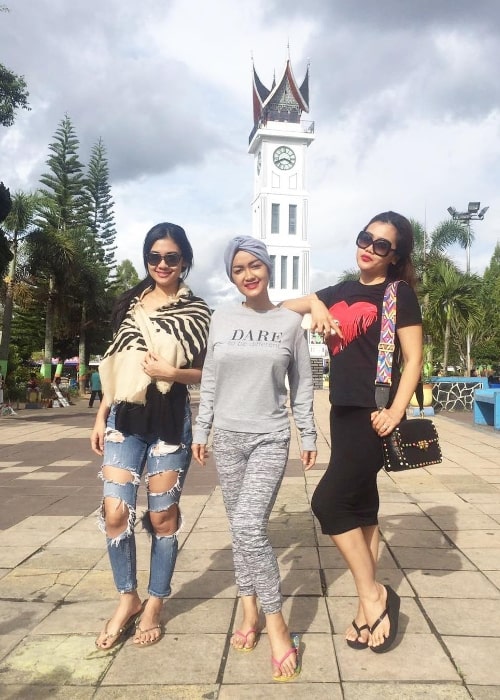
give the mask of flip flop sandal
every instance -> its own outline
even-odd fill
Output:
[[[104,628],[104,637],[102,641],[111,640],[115,640],[108,646],[102,646],[97,643],[97,638],[95,641],[95,646],[102,651],[108,651],[126,639],[131,629],[136,623],[142,612],[142,607],[141,610],[129,617],[121,628],[115,633],[109,634],[107,630],[110,620],[107,621]]]
[[[255,634],[255,640],[253,645],[249,647],[245,646],[241,647],[237,647],[233,645],[231,645],[234,650],[238,652],[242,652],[246,653],[254,650],[258,642],[260,636],[258,630],[252,627],[246,634],[237,629],[233,634],[233,637],[237,635],[239,637],[244,640],[244,645],[246,645],[247,639],[250,634]]]
[[[383,620],[387,616],[389,617],[390,627],[389,634],[383,643],[375,647],[370,647],[374,653],[383,653],[388,652],[395,640],[397,634],[399,617],[400,603],[400,598],[389,585],[385,586],[387,593],[387,598],[386,607],[382,614],[369,629],[370,635]]]
[[[138,631],[141,635],[154,630],[160,630],[160,634],[155,639],[149,640],[143,642],[134,640],[134,646],[137,648],[143,648],[151,646],[159,642],[163,638],[164,634],[164,630],[163,625],[159,624],[145,630],[143,630],[137,623],[136,628],[136,635]],[[139,619],[138,623],[141,621]]]
[[[370,632],[370,628],[368,624],[365,624],[359,627],[354,619],[351,624],[355,630],[357,635],[357,639],[355,640],[346,639],[347,645],[352,648],[358,650],[364,649],[368,647],[368,641],[364,642],[359,640],[362,631],[366,629]]]
[[[295,654],[296,656],[296,667],[294,672],[292,675],[288,676],[281,675],[272,677],[273,681],[280,682],[290,682],[295,680],[301,674],[301,666],[299,654],[299,643],[298,638],[294,636],[292,639],[294,646],[286,652],[282,659],[278,661],[273,656],[271,659],[273,666],[281,671],[281,666],[290,655]]]

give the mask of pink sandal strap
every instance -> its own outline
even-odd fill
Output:
[[[240,637],[245,640],[245,644],[247,641],[247,639],[250,634],[252,634],[256,635],[257,633],[257,629],[253,628],[246,633],[246,634],[239,630],[234,631],[234,635],[238,635]]]
[[[280,661],[276,660],[273,656],[271,659],[273,665],[281,671],[281,667],[283,663],[287,660],[290,655],[294,653],[297,655],[298,651],[295,647],[291,647],[285,654]]]

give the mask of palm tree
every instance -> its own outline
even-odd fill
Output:
[[[7,233],[11,248],[12,258],[10,262],[6,283],[4,309],[0,347],[0,372],[6,376],[8,358],[11,335],[11,329],[17,270],[18,246],[21,239],[29,234],[32,228],[39,196],[35,194],[24,193],[19,191],[13,195],[11,209],[3,225]]]
[[[471,324],[478,315],[480,310],[479,297],[480,279],[476,276],[461,273],[451,261],[442,259],[436,262],[427,272],[426,280],[422,287],[422,291],[426,298],[425,313],[430,329],[443,339],[443,365],[445,373],[448,365],[450,339],[453,325],[459,323],[463,329],[466,324]]]

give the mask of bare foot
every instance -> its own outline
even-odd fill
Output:
[[[258,636],[258,629],[259,619],[256,596],[241,596],[241,603],[243,610],[243,618],[240,625],[231,637],[230,644],[236,650],[251,650],[257,642]]]
[[[384,585],[376,583],[378,593],[378,597],[373,601],[363,600],[363,608],[368,623],[371,628],[380,617],[381,617],[387,606],[387,591]],[[386,615],[370,636],[368,643],[370,647],[376,647],[382,644],[389,635],[390,625],[389,616]]]
[[[287,656],[288,652],[293,648],[290,637],[290,633],[281,613],[277,613],[272,615],[266,615],[266,624],[271,647],[271,655],[274,660],[273,667],[273,677],[278,677],[280,676],[289,677],[293,676],[296,670],[297,662],[297,654],[291,653]]]
[[[97,647],[104,650],[112,648],[120,639],[120,638],[129,626],[135,622],[134,617],[141,612],[142,606],[140,599],[135,592],[128,594],[122,594],[118,605],[112,617],[108,620],[103,629],[95,641]]]
[[[163,599],[158,598],[151,596],[146,602],[144,609],[138,621],[134,638],[134,644],[138,646],[148,646],[158,641],[162,637],[163,633],[162,627],[160,622],[163,605]]]

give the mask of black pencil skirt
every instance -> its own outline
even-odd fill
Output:
[[[370,416],[375,408],[366,408],[346,406],[332,406],[330,416],[331,444],[331,457],[327,470],[315,490],[311,503],[313,511],[320,523],[323,534],[337,535],[359,527],[378,525],[379,498],[377,483],[377,475],[383,464],[382,440],[372,428]]]

